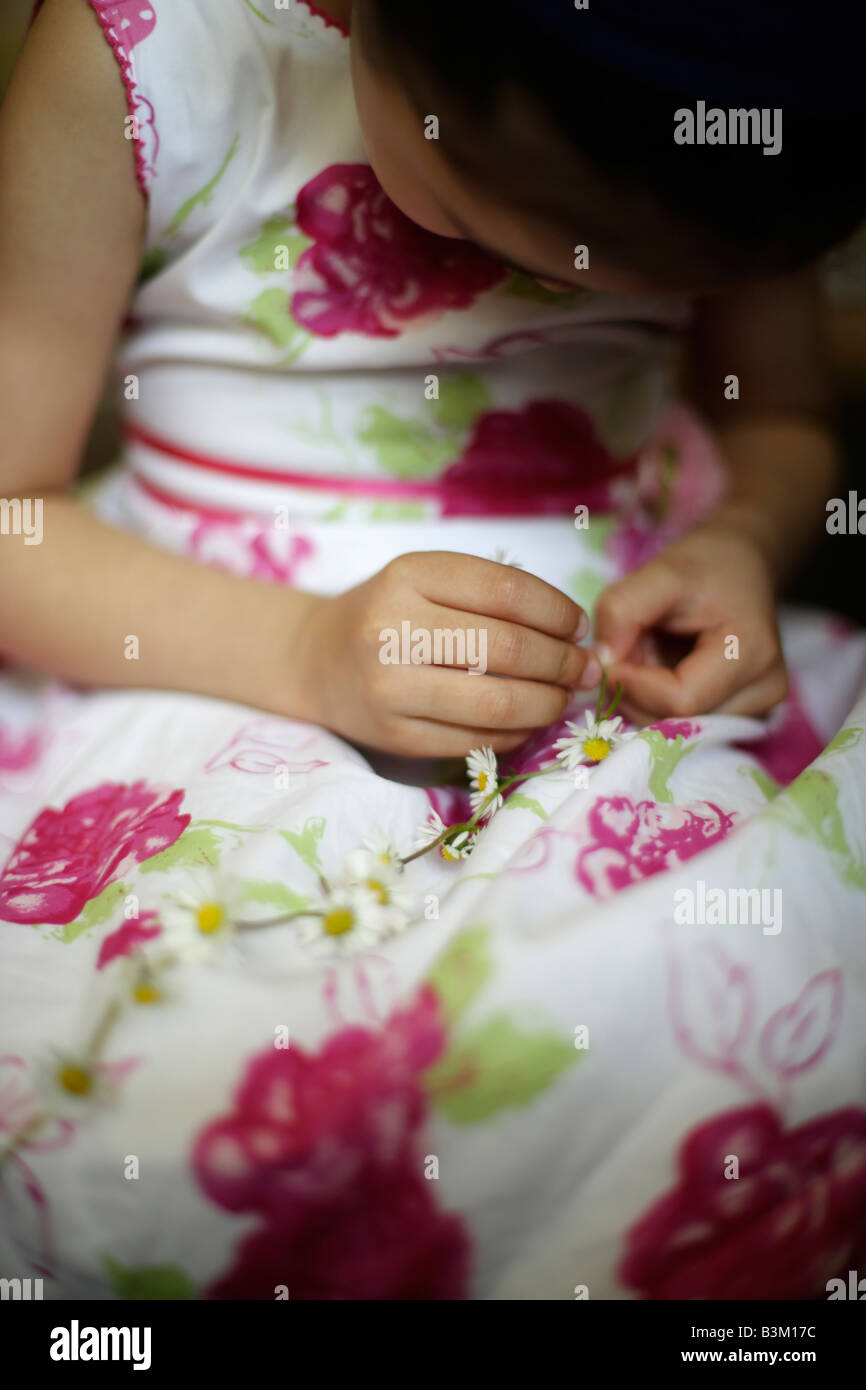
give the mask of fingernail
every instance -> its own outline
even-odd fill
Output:
[[[609,667],[612,663],[614,658],[612,649],[606,644],[596,644],[595,648],[595,652],[602,667]]]
[[[600,684],[602,677],[602,668],[597,658],[594,654],[590,654],[586,663],[584,670],[578,683],[579,688],[584,689],[592,689]]]
[[[581,616],[579,620],[578,626],[572,639],[576,642],[580,641],[588,634],[590,627],[590,623],[588,615],[584,612],[581,612]]]

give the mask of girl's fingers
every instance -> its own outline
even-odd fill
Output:
[[[464,614],[467,600],[471,599],[472,607],[484,616],[518,624],[565,640],[579,640],[589,630],[589,622],[583,610],[566,595],[543,580],[516,567],[474,557],[446,552],[431,552],[424,555],[424,565],[421,578],[413,568],[412,578],[420,593],[430,601]],[[402,557],[391,564],[399,567],[402,559],[415,557]]]
[[[539,682],[486,675],[473,675],[467,672],[435,666],[421,667],[393,667],[395,683],[391,706],[406,715],[479,729],[518,730],[534,729],[559,720],[569,702],[569,693],[560,687]]]
[[[720,628],[701,633],[693,650],[672,669],[662,666],[616,663],[612,669],[611,676],[622,683],[624,696],[628,704],[649,712],[654,716],[687,716],[708,713],[754,681],[756,673],[754,661],[749,662],[746,656],[730,660],[725,657],[726,632]]]
[[[434,720],[407,718],[398,720],[394,731],[389,731],[389,750],[400,756],[416,757],[451,758],[465,757],[473,748],[490,747],[497,755],[513,751],[532,735],[535,730],[527,729],[507,731],[449,724]]]
[[[600,596],[595,611],[595,648],[606,665],[628,657],[644,631],[661,622],[683,598],[683,579],[675,570],[660,561],[654,561],[640,568],[608,587]]]
[[[562,640],[522,625],[480,615],[443,608],[434,609],[434,630],[440,632],[439,649],[445,658],[435,664],[467,668],[471,667],[496,674],[558,685],[566,689],[593,688],[601,681],[601,666],[593,652],[575,645],[573,640]]]
[[[766,714],[786,696],[788,688],[788,681],[783,663],[779,661],[762,677],[720,704],[713,712],[717,714],[731,714],[745,716],[758,716]]]

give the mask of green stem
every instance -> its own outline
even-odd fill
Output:
[[[505,778],[489,796],[483,801],[469,821],[453,824],[447,827],[437,839],[401,859],[404,866],[437,848],[447,840],[463,832],[477,829],[479,822],[495,799],[518,783],[546,773],[551,770],[552,764],[537,770],[513,774]]]
[[[119,1017],[123,1007],[117,997],[110,1001],[84,1050],[84,1057],[89,1067],[95,1066],[99,1059],[108,1037]]]
[[[281,925],[303,918],[316,917],[325,917],[324,909],[308,909],[274,918],[248,922],[238,921],[234,924],[237,929],[245,931],[260,928]]]

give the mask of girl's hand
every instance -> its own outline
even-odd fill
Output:
[[[623,685],[623,709],[634,722],[647,724],[668,716],[688,716],[711,712],[762,716],[786,695],[787,683],[776,618],[771,568],[759,543],[746,527],[711,518],[603,593],[597,607],[595,648],[611,679]]]
[[[296,657],[301,662],[299,683],[306,693],[303,716],[356,742],[404,756],[457,757],[482,744],[504,752],[516,747],[535,729],[561,718],[573,688],[596,686],[602,673],[593,654],[574,645],[589,629],[587,617],[571,599],[542,580],[514,567],[453,552],[403,554],[366,582],[334,598],[315,598],[297,636]],[[433,654],[429,664],[411,664],[412,645],[420,633],[427,634]],[[433,644],[436,631],[454,634],[452,653],[446,637],[437,658]],[[401,641],[404,630],[414,635],[408,644]]]

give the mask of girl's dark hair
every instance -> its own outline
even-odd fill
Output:
[[[661,86],[650,53],[641,72],[580,51],[580,12],[574,12],[574,42],[563,42],[550,26],[548,0],[362,0],[362,35],[368,57],[399,78],[420,118],[434,113],[439,119],[439,149],[453,166],[502,201],[549,215],[589,245],[594,232],[606,256],[637,272],[720,277],[769,274],[803,265],[849,234],[866,212],[862,160],[866,131],[864,84],[851,85],[838,102],[848,71],[843,62],[834,86],[826,55],[854,42],[840,21],[838,0],[808,5],[809,24],[782,25],[771,53],[766,21],[761,32],[767,76],[763,88],[750,42],[748,4],[758,11],[769,0],[687,0],[707,26],[702,45],[704,59],[713,54],[713,30],[726,35],[731,81],[685,55],[671,84],[669,68]],[[781,152],[765,155],[760,144],[701,145],[674,142],[675,111],[695,108],[700,99],[710,108],[782,107]],[[749,101],[744,99],[732,24],[741,24],[742,71],[749,71]],[[645,10],[675,12],[685,0],[643,0]],[[529,127],[513,120],[516,106],[535,113]],[[803,15],[802,0],[787,0],[783,13]],[[785,73],[785,99],[779,101],[779,72]],[[822,72],[825,95],[810,76]],[[523,132],[516,149],[511,129]]]

